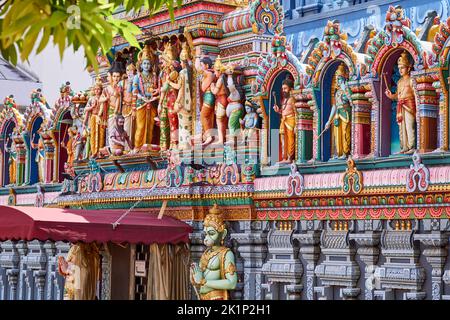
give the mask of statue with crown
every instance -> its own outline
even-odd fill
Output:
[[[238,278],[236,273],[235,258],[233,252],[228,247],[224,246],[224,240],[227,235],[227,230],[222,213],[215,203],[204,219],[204,231],[205,235],[204,244],[207,247],[200,260],[200,264],[192,263],[190,268],[191,282],[200,300],[229,300],[229,290],[235,290]]]
[[[325,130],[328,130],[332,125],[332,133],[334,149],[334,159],[345,159],[350,155],[351,147],[351,94],[352,94],[347,84],[348,78],[348,73],[344,64],[342,62],[338,67],[334,77],[332,89],[334,92],[333,96],[334,100],[329,118],[325,125]]]

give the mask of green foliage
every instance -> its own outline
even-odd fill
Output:
[[[3,57],[15,65],[19,58],[23,61],[27,61],[31,53],[39,54],[52,41],[59,49],[61,60],[66,49],[71,46],[75,52],[83,46],[88,65],[92,65],[97,72],[98,68],[96,57],[99,48],[105,55],[112,46],[113,39],[116,35],[120,35],[133,46],[140,47],[136,37],[141,32],[139,27],[130,22],[113,18],[112,14],[117,11],[136,12],[142,8],[148,9],[151,14],[166,7],[169,11],[172,21],[174,17],[174,9],[182,4],[182,0],[26,0],[0,1],[0,52]]]

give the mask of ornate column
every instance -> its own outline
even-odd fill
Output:
[[[262,280],[262,266],[266,258],[267,252],[267,221],[240,221],[239,225],[241,232],[231,234],[231,239],[236,240],[238,247],[238,251],[244,262],[244,300],[259,300],[263,299],[261,290]]]
[[[26,241],[18,241],[16,244],[17,251],[19,255],[20,259],[19,266],[19,275],[18,292],[17,299],[20,300],[25,300],[24,284],[25,280],[26,266],[26,256],[28,252],[28,246]]]
[[[235,259],[236,269],[238,277],[238,282],[235,289],[230,292],[232,300],[244,300],[244,262],[242,258],[239,253],[237,241],[233,240],[227,242],[231,242],[225,244],[230,247],[235,255]],[[228,221],[229,225],[228,229],[230,234],[235,232],[233,230],[239,230],[239,222],[234,222]]]
[[[101,278],[101,300],[110,300],[111,298],[111,256],[109,250],[104,246],[107,244],[103,244],[100,250],[101,260],[101,273],[102,271]]]
[[[348,83],[352,93],[352,136],[351,140],[352,144],[351,148],[353,157],[356,159],[364,156],[370,153],[370,148],[371,146],[369,142],[371,133],[371,104],[368,97],[365,94],[370,91],[370,87],[368,83],[360,83],[360,81],[352,81]]]
[[[9,289],[9,300],[16,300],[17,298],[17,291],[19,275],[19,270],[17,269],[8,269],[6,273],[8,279]]]
[[[311,94],[306,93],[303,88],[294,92],[294,96],[296,100],[297,120],[297,163],[305,162],[313,158],[313,112],[308,104],[308,103],[312,98]]]
[[[206,247],[203,243],[203,221],[191,221],[189,223],[193,229],[193,232],[189,235],[190,241],[190,245],[191,261],[194,262],[199,263],[201,257],[206,248]],[[197,300],[198,298],[195,293],[192,289],[192,285],[189,285],[189,288],[192,300]]]
[[[340,295],[342,299],[355,299],[360,293],[360,288],[356,286],[360,275],[360,269],[354,258],[355,258],[356,250],[354,245],[349,238],[349,233],[354,229],[354,225],[353,221],[327,221],[327,228],[321,233],[321,250],[326,259],[314,269],[317,276],[321,281],[322,287],[315,287],[315,291],[323,295],[325,299],[336,299],[331,295],[333,286],[340,287]]]
[[[271,223],[271,229],[268,235],[268,250],[270,258],[262,267],[262,272],[266,277],[266,281],[263,286],[267,291],[266,299],[284,299],[276,294],[281,291],[274,289],[277,287],[284,287],[284,291],[287,300],[300,300],[303,287],[301,282],[303,273],[303,267],[298,257],[299,247],[297,242],[292,240],[293,234],[298,228],[298,223],[294,221],[275,221]]]
[[[46,271],[44,270],[36,270],[34,271],[33,272],[33,276],[35,280],[34,280],[37,290],[37,294],[35,295],[37,300],[44,300],[45,296],[46,273]]]
[[[49,183],[56,182],[58,181],[53,179],[54,175],[53,173],[55,154],[55,144],[53,139],[51,135],[47,132],[45,132],[42,136],[44,143],[45,166],[45,176],[44,174],[45,183]]]
[[[408,291],[404,293],[403,299],[408,300],[425,299],[426,293],[422,291],[425,278],[425,269],[421,267],[419,262],[420,248],[414,241],[414,234],[418,227],[418,221],[404,220],[389,220],[386,224],[381,237],[381,252],[386,259],[385,263],[376,269],[375,276],[379,280],[380,286],[380,290],[375,290],[374,295],[386,299],[392,299],[391,295],[394,290],[398,289]]]
[[[417,114],[418,118],[417,125],[417,147],[421,153],[432,151],[437,148],[437,129],[439,110],[439,97],[436,92],[436,90],[433,86],[434,79],[432,75],[424,71],[413,72],[413,77],[412,77],[416,93],[417,109]]]
[[[374,275],[380,251],[378,247],[380,242],[382,225],[380,220],[360,220],[358,223],[358,229],[364,231],[363,233],[350,234],[350,239],[353,239],[360,246],[357,250],[358,255],[365,265],[365,275],[364,273],[365,280],[364,284],[365,292],[365,300],[374,300],[374,291],[376,283],[376,279]]]
[[[24,141],[24,137],[22,135],[18,135],[13,137],[14,141],[15,139],[17,156],[16,167],[16,185],[19,186],[27,182],[26,180],[25,173],[27,154],[27,149]]]
[[[314,271],[317,263],[320,256],[320,240],[321,230],[314,229],[314,224],[321,224],[321,221],[301,221],[302,225],[302,230],[307,230],[306,233],[295,234],[293,237],[299,241],[300,245],[300,253],[303,258],[306,262],[306,298],[309,300],[315,300],[315,296],[314,289],[317,283],[317,279]]]
[[[426,258],[427,262],[432,266],[431,281],[432,281],[431,290],[431,300],[441,300],[443,292],[443,280],[444,266],[448,255],[446,247],[448,243],[448,235],[442,232],[438,231],[433,231],[428,234],[415,234],[413,239],[420,241],[425,247],[422,253]]]
[[[28,242],[28,247],[29,251],[25,259],[27,270],[27,275],[26,280],[29,287],[28,296],[29,300],[39,299],[40,300],[44,299],[45,295],[45,290],[47,262],[47,258],[46,251],[44,247],[44,242],[36,240]]]
[[[44,248],[46,253],[47,259],[47,276],[45,286],[45,290],[46,294],[45,299],[50,300],[54,299],[55,293],[55,288],[54,284],[58,268],[57,263],[56,250],[56,246],[54,242],[50,241],[45,241]]]
[[[448,135],[447,130],[448,114],[447,101],[446,103],[445,93],[442,87],[443,82],[437,74],[432,78],[435,80],[432,85],[436,91],[439,101],[439,111],[437,127],[437,132],[438,136],[437,139],[438,147],[437,145],[439,151],[448,151]]]

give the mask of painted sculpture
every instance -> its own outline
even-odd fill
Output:
[[[215,61],[213,69],[216,81],[211,83],[210,87],[211,91],[215,98],[215,111],[216,121],[218,133],[218,141],[215,142],[222,145],[225,143],[225,139],[227,126],[227,116],[226,112],[228,101],[229,90],[227,86],[227,77],[225,73],[226,69],[224,65],[222,64],[220,56],[218,56]]]
[[[330,114],[329,119],[325,125],[326,130],[330,128],[331,124],[333,125],[333,137],[335,149],[336,150],[334,158],[343,159],[349,156],[351,147],[351,92],[346,83],[348,76],[344,65],[340,64],[335,74],[335,85],[334,102]]]
[[[189,63],[189,52],[187,43],[184,43],[180,55],[181,70],[179,74],[177,83],[170,82],[172,83],[170,85],[178,90],[178,94],[174,106],[174,110],[178,115],[178,146],[180,150],[185,150],[189,148],[191,144],[192,120],[192,114],[193,104],[191,88],[192,86],[193,71]]]
[[[295,158],[295,129],[296,125],[295,112],[295,100],[291,93],[294,85],[292,79],[284,79],[282,86],[282,96],[281,107],[275,104],[273,108],[276,112],[281,114],[281,120],[279,130],[281,141],[281,146],[282,160],[278,163],[288,163],[292,162]]]
[[[229,93],[227,100],[228,102],[226,109],[226,116],[228,119],[228,126],[229,134],[232,136],[236,135],[241,128],[241,124],[240,122],[243,117],[244,109],[242,103],[242,98],[241,94],[238,89],[235,77],[233,76],[234,72],[234,67],[231,65],[227,65],[225,69],[227,86]]]
[[[398,66],[401,78],[399,80],[397,84],[397,93],[393,93],[387,88],[385,94],[389,99],[397,101],[397,114],[396,119],[399,126],[400,143],[401,149],[400,153],[409,154],[413,154],[416,147],[416,106],[415,95],[410,74],[412,66],[407,53],[403,52],[398,60]]]
[[[192,263],[191,268],[191,282],[196,290],[199,288],[198,294],[200,300],[229,300],[229,290],[236,289],[237,279],[235,260],[233,252],[228,248],[224,246],[224,240],[227,235],[227,229],[221,212],[216,203],[210,210],[204,220],[204,228],[205,236],[204,243],[207,247],[200,260],[200,264]]]
[[[104,89],[101,96],[100,101],[105,106],[102,106],[101,111],[103,113],[103,118],[107,125],[106,129],[107,129],[106,134],[107,138],[110,134],[107,132],[114,128],[115,124],[115,116],[122,113],[121,103],[123,99],[123,95],[122,88],[119,83],[124,72],[121,62],[115,61],[109,71],[109,83]]]
[[[101,148],[105,145],[105,135],[106,133],[104,129],[107,124],[101,119],[102,111],[102,105],[101,98],[103,87],[103,85],[100,78],[97,78],[90,97],[85,108],[85,116],[84,125],[87,129],[89,137],[90,155],[92,157],[97,157]]]
[[[126,67],[126,78],[122,80],[120,84],[122,88],[123,93],[122,110],[121,110],[125,120],[124,129],[132,141],[134,140],[133,138],[135,127],[135,122],[136,116],[135,112],[134,107],[135,102],[133,98],[133,81],[137,70],[135,64],[131,61],[129,61]],[[128,146],[126,146],[125,150],[129,151]]]
[[[134,134],[134,143],[135,152],[140,151],[143,146],[152,144],[155,124],[155,118],[157,114],[156,102],[159,98],[157,79],[154,71],[155,67],[155,57],[153,51],[149,45],[146,45],[139,55],[138,66],[138,71],[133,80],[133,94],[136,98],[136,130]]]
[[[67,255],[67,259],[61,256],[58,257],[58,272],[65,278],[64,295],[64,300],[95,300],[97,296],[96,292],[100,273],[100,260],[99,249],[95,243],[83,243],[79,242],[72,245]]]
[[[202,103],[200,117],[201,122],[202,126],[202,137],[203,145],[208,145],[214,141],[214,137],[212,134],[212,130],[214,126],[214,117],[215,97],[211,90],[211,84],[215,81],[215,76],[211,69],[213,65],[211,58],[204,56],[201,60],[199,55],[197,55],[197,59],[195,63],[196,68],[202,77],[201,83],[202,99]]]
[[[38,170],[38,182],[42,183],[45,182],[45,171],[46,167],[45,162],[46,160],[45,155],[45,151],[44,140],[42,136],[42,135],[46,129],[45,127],[46,125],[44,120],[37,132],[38,136],[37,143],[33,142],[35,141],[35,136],[32,137],[30,144],[31,144],[31,148],[36,150],[35,162],[36,162]]]

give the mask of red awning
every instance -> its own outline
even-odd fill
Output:
[[[156,215],[141,211],[132,211],[121,220],[119,225],[114,229],[113,224],[124,214],[125,210],[87,210],[6,206],[0,206],[0,240],[46,240],[75,242],[80,241],[101,243],[110,241],[120,243],[124,242],[149,244],[154,243],[172,243],[189,242],[189,233],[193,230],[188,224],[171,217],[165,216],[158,220]]]

